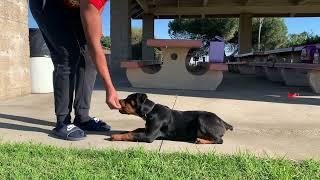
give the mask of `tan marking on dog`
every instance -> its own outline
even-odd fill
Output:
[[[111,140],[114,141],[133,141],[134,139],[133,140],[133,136],[132,132],[128,132],[130,133],[121,134],[117,134],[111,135]]]
[[[214,144],[214,141],[213,140],[209,140],[200,138],[197,138],[195,142],[197,144]]]
[[[122,108],[123,111],[128,114],[137,115],[136,110],[130,103],[126,103],[124,100],[120,100],[120,104]]]

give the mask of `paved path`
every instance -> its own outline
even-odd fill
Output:
[[[122,149],[143,146],[147,149],[165,152],[181,151],[198,152],[206,152],[215,150],[222,153],[231,153],[248,150],[259,155],[274,155],[293,159],[320,158],[320,99],[308,89],[300,88],[291,88],[261,80],[257,80],[251,77],[240,77],[229,75],[217,92],[201,91],[186,91],[119,88],[119,95],[122,99],[132,92],[146,92],[151,100],[172,107],[176,100],[175,109],[184,110],[205,110],[214,112],[235,127],[234,131],[225,133],[224,145],[197,145],[189,143],[158,140],[151,144],[130,142],[112,142],[108,141],[109,134],[89,134],[85,140],[77,142],[62,141],[49,135],[54,125],[53,104],[52,94],[35,94],[0,102],[0,142],[32,142],[55,145],[63,147],[92,148],[111,148]],[[134,116],[122,115],[116,111],[110,111],[104,103],[105,94],[98,86],[94,93],[92,101],[92,114],[105,120],[113,127],[112,133],[119,131],[135,129],[144,125],[143,120]],[[289,100],[286,95],[288,91],[299,92],[302,96],[296,99]]]

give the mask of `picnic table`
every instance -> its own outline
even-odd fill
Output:
[[[251,62],[262,62],[265,55],[263,52],[250,52],[252,53],[247,53],[235,55],[235,58],[238,60],[235,62],[229,62],[227,63],[231,70],[232,68],[233,72],[238,72],[241,74],[245,74],[249,75],[257,73],[256,72],[255,67],[248,64]]]
[[[282,69],[281,70],[281,74],[284,80],[286,85],[291,86],[308,86],[312,88],[315,93],[320,93],[320,64],[316,64],[296,63],[276,63],[274,67]]]
[[[195,66],[193,67],[187,64],[191,58],[189,54],[191,49],[199,49],[202,45],[202,41],[198,40],[189,40],[155,39],[149,39],[147,42],[147,46],[160,49],[162,53],[162,60],[150,60],[146,61],[136,60],[126,60],[121,63],[121,67],[126,69],[127,76],[130,82],[133,87],[144,88],[178,89],[201,90],[215,90],[221,83],[223,79],[223,71],[227,71],[228,69],[227,65],[222,63],[214,63],[200,62]]]
[[[312,88],[315,93],[320,93],[320,64],[297,63],[300,61],[300,53],[304,46],[300,46],[298,47],[294,47],[277,49],[263,52],[263,54],[259,53],[258,54],[252,53],[242,54],[235,56],[238,60],[236,63],[232,63],[238,65],[241,74],[247,74],[252,72],[253,68],[257,77],[265,77],[269,80],[275,82],[282,82],[288,86],[308,86]],[[320,44],[313,45],[318,49],[320,48]],[[241,71],[247,71],[242,73]]]

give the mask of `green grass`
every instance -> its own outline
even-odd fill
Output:
[[[122,151],[112,150],[87,150],[65,149],[49,146],[30,144],[0,144],[0,179],[95,179],[179,179],[300,179],[320,179],[320,161],[308,160],[299,162],[282,159],[262,159],[249,154],[223,155],[213,153],[207,154],[170,153],[160,153],[139,149]]]

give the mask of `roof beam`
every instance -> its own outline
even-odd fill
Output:
[[[290,2],[294,5],[304,5],[308,3],[309,2],[311,2],[311,0],[292,0],[288,1]]]
[[[208,0],[203,0],[203,5],[205,8],[208,4]]]
[[[303,5],[311,1],[309,0],[299,0],[297,3],[297,5]]]
[[[149,13],[149,7],[147,1],[148,0],[136,0],[136,1],[140,6],[146,13]]]
[[[161,0],[154,0],[152,1],[153,5],[158,5],[160,1]]]
[[[133,12],[135,13],[130,16],[133,16],[131,17],[135,19],[136,18],[141,18],[141,15],[145,12],[141,9],[136,12]]]
[[[248,4],[249,0],[241,0],[239,3],[244,6]]]
[[[133,2],[130,6],[130,10],[139,9],[140,9],[140,6],[138,4],[134,3]]]
[[[319,9],[320,9],[320,5],[306,6],[300,5],[278,6],[256,6],[252,5],[242,6],[244,5],[232,6],[232,7],[225,5],[218,5],[220,6],[198,7],[178,7],[180,8],[169,6],[160,6],[153,12],[157,16],[161,16],[184,15],[199,15],[203,14],[210,15],[233,15],[243,13],[249,13],[258,15],[261,14],[268,14],[272,15],[275,14],[279,15],[284,14],[320,14]]]
[[[253,0],[241,0],[239,3],[244,6],[251,5],[252,5],[256,2]]]
[[[131,13],[132,16],[138,12],[143,11],[140,7],[138,8],[131,9],[130,13]]]

